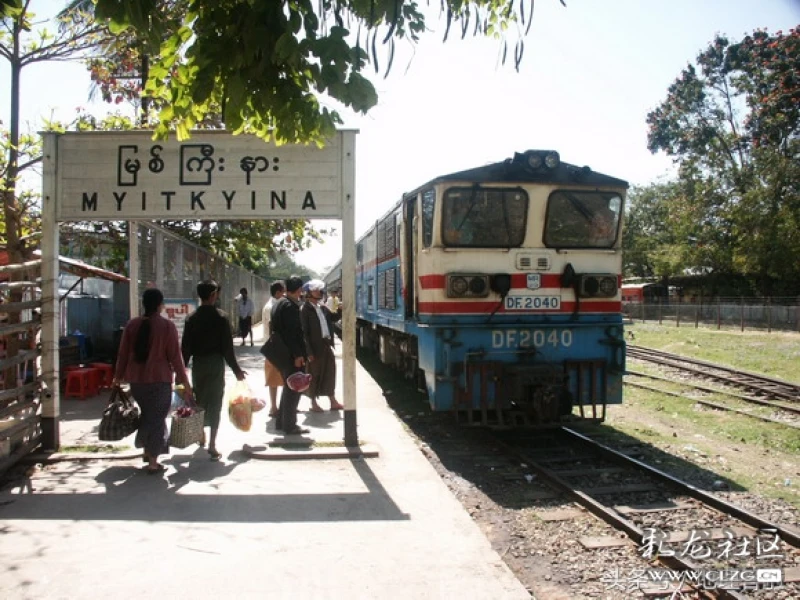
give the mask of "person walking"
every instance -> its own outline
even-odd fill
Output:
[[[285,282],[285,295],[273,307],[270,321],[272,330],[280,334],[292,357],[292,363],[282,374],[284,382],[276,419],[276,429],[288,434],[295,434],[308,433],[308,429],[301,428],[297,424],[297,408],[301,394],[293,389],[286,383],[290,376],[297,372],[303,372],[306,362],[306,352],[300,318],[300,299],[303,283],[302,278],[292,274]]]
[[[148,463],[146,468],[149,475],[164,471],[165,467],[158,462],[158,456],[169,452],[169,433],[165,422],[171,406],[173,376],[184,386],[183,395],[186,402],[190,402],[192,393],[181,352],[177,328],[173,322],[161,316],[164,305],[164,294],[155,287],[144,291],[142,300],[145,314],[130,320],[124,328],[118,352],[113,386],[125,381],[130,384],[131,393],[141,410],[141,417],[135,440],[135,446],[143,449],[143,458]]]
[[[240,288],[240,294],[237,298],[238,321],[239,327],[239,334],[242,338],[241,346],[245,346],[246,337],[249,333],[250,339],[250,346],[253,347],[252,319],[254,312],[254,304],[251,298],[248,297],[248,292],[246,288]]]
[[[312,376],[311,384],[305,393],[311,398],[312,405],[310,411],[315,412],[323,412],[317,401],[318,396],[328,396],[330,400],[330,410],[340,410],[344,407],[335,399],[336,373],[336,365],[333,350],[334,345],[332,323],[329,317],[329,312],[322,302],[324,286],[324,282],[320,280],[312,280],[304,285],[306,300],[300,311],[301,321],[306,349],[308,354],[309,372]]]
[[[270,404],[269,417],[275,417],[278,415],[277,397],[277,388],[283,385],[283,379],[279,369],[268,360],[265,360],[264,368],[265,374],[265,385],[269,388]],[[273,307],[285,294],[285,286],[283,281],[274,281],[270,287],[270,292],[271,296],[269,300],[265,305],[262,312],[262,321],[265,339],[269,337],[270,333],[271,312]]]
[[[217,449],[216,443],[219,426],[225,385],[225,363],[229,366],[239,381],[243,380],[246,374],[239,366],[235,357],[230,324],[225,313],[215,306],[219,293],[219,286],[214,280],[205,280],[197,285],[197,292],[202,304],[185,319],[181,348],[184,363],[188,364],[192,359],[192,378],[195,390],[197,404],[205,410],[204,426],[210,428],[210,436],[208,440],[208,452],[212,460],[218,460],[221,456]]]
[[[341,302],[338,296],[338,290],[331,290],[326,300],[325,305],[331,312],[335,315],[340,312]]]

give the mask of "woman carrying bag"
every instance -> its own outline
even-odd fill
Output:
[[[160,289],[146,289],[143,295],[144,315],[130,320],[124,329],[118,355],[114,381],[115,386],[124,381],[130,383],[131,393],[141,409],[141,417],[135,441],[136,448],[144,448],[144,459],[148,462],[147,471],[151,475],[166,470],[158,461],[158,456],[169,452],[169,434],[166,424],[166,418],[170,409],[172,393],[173,374],[184,387],[183,393],[185,402],[191,402],[192,390],[184,365],[177,330],[174,323],[160,315],[164,307],[164,298]]]

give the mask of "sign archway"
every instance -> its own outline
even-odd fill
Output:
[[[42,367],[44,387],[42,398],[42,438],[45,449],[56,450],[60,444],[59,335],[58,279],[59,223],[67,221],[237,220],[291,219],[340,219],[342,223],[342,293],[349,298],[355,298],[355,130],[339,130],[324,146],[278,145],[250,135],[236,135],[222,131],[194,131],[190,140],[153,141],[151,131],[44,133],[42,236]],[[358,447],[356,408],[355,346],[355,303],[344,304],[342,319],[344,422],[344,441],[347,446]],[[138,305],[138,264],[135,256],[130,256],[131,314]]]

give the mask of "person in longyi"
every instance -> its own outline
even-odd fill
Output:
[[[215,307],[220,289],[214,280],[206,280],[197,285],[197,292],[202,304],[186,318],[181,346],[184,361],[187,365],[192,359],[192,374],[197,404],[205,410],[204,426],[209,427],[208,452],[212,460],[219,460],[221,456],[216,445],[225,386],[225,364],[229,366],[239,381],[243,380],[246,374],[239,366],[234,353],[232,331],[227,317],[224,312]],[[201,445],[205,444],[205,435]]]
[[[324,284],[321,280],[312,280],[304,285],[306,300],[300,311],[301,321],[306,348],[308,355],[309,372],[312,376],[310,388],[305,392],[312,400],[311,412],[320,412],[324,410],[319,405],[317,400],[318,396],[328,396],[330,400],[330,410],[340,410],[344,407],[335,399],[336,373],[336,365],[333,351],[334,341],[333,337],[334,333],[330,313],[322,303]]]
[[[279,333],[287,347],[292,361],[282,373],[284,382],[275,424],[276,429],[290,435],[309,433],[308,429],[300,427],[297,423],[297,407],[300,397],[300,393],[290,385],[291,379],[299,373],[303,373],[306,365],[306,351],[300,319],[300,298],[302,291],[303,281],[298,275],[292,275],[285,282],[285,295],[273,307],[271,317],[271,326],[273,331]]]
[[[136,448],[142,447],[148,473],[154,474],[164,471],[165,467],[158,462],[159,455],[169,453],[169,434],[165,419],[169,413],[172,395],[173,373],[183,388],[184,401],[189,402],[192,396],[192,390],[181,353],[177,329],[174,323],[160,314],[164,308],[164,297],[162,292],[154,287],[144,291],[143,296],[144,315],[129,320],[123,332],[118,353],[113,385],[126,381],[130,384],[131,393],[141,409],[141,418],[135,441]]]
[[[265,371],[265,385],[269,388],[270,404],[269,417],[275,417],[278,415],[277,394],[278,387],[283,386],[283,378],[279,369],[268,360],[265,359],[264,369]],[[265,338],[269,338],[270,332],[271,314],[273,306],[285,295],[285,285],[283,281],[276,281],[271,284],[270,289],[271,297],[264,307],[262,314],[262,321]]]

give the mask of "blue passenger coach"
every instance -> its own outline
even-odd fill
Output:
[[[574,419],[603,420],[607,404],[621,403],[625,355],[621,315],[621,229],[627,182],[561,161],[557,152],[530,150],[500,162],[437,177],[405,195],[358,240],[356,250],[356,306],[358,345],[376,351],[383,362],[400,368],[427,390],[431,407],[437,411],[454,411],[484,423],[551,425]],[[342,264],[337,264],[326,277],[330,289],[339,288]]]

